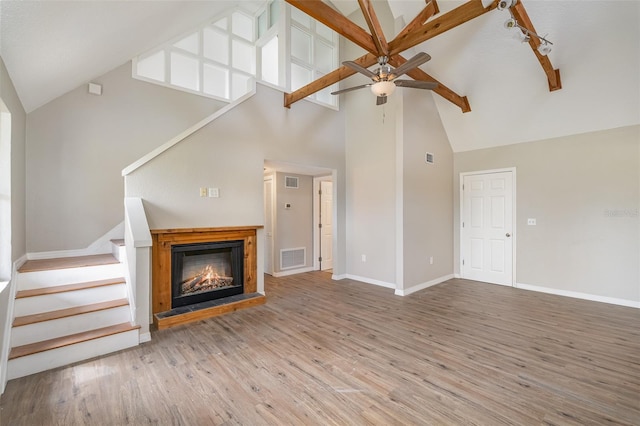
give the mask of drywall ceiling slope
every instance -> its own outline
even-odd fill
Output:
[[[134,57],[195,27],[239,2],[218,0],[214,1],[12,1],[2,0],[0,4],[0,53],[11,76],[19,96],[26,110],[30,112],[57,97],[113,69]],[[242,7],[253,10],[265,1],[242,1]]]
[[[537,31],[554,42],[553,50],[549,56],[554,67],[560,69],[562,90],[549,92],[545,75],[528,44],[522,44],[502,25],[509,16],[508,12],[495,10],[418,46],[418,50],[429,53],[433,60],[420,67],[461,95],[468,96],[472,111],[463,115],[457,107],[435,95],[440,116],[452,146],[456,152],[537,140],[640,124],[640,1],[547,1],[525,0],[524,4]],[[389,0],[395,18],[403,16],[406,22],[424,6],[418,1]],[[441,13],[445,13],[463,2],[439,0]]]

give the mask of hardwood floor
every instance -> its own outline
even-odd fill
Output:
[[[315,272],[275,279],[266,276],[267,304],[253,308],[153,333],[151,342],[112,355],[60,369],[10,381],[0,401],[0,425],[103,425],[148,424],[169,425],[356,424],[535,425],[640,424],[640,310],[461,280],[452,280],[405,297],[393,296],[392,290],[348,280],[331,281],[328,273]]]

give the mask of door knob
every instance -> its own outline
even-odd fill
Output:
[[[506,237],[510,237],[512,235],[510,233],[506,233]]]

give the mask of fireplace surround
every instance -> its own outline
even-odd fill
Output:
[[[162,229],[152,230],[152,298],[151,302],[154,324],[161,329],[265,303],[265,296],[257,292],[257,231],[262,226],[247,226],[243,227]],[[186,273],[174,271],[179,258],[186,258],[191,263]],[[197,270],[207,263],[213,263],[212,267],[221,268],[216,274],[208,270],[203,272]],[[187,290],[187,294],[180,295],[174,300],[178,285]]]

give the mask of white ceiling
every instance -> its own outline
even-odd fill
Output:
[[[433,96],[454,151],[459,151],[548,138],[636,124],[640,124],[640,1],[523,0],[537,31],[547,36],[555,44],[549,59],[560,70],[563,88],[555,92],[548,91],[545,75],[528,46],[518,43],[502,25],[509,13],[496,10],[424,43],[418,48],[432,55],[432,60],[421,67],[459,94],[468,96],[473,112],[462,114],[459,109],[438,96]],[[257,8],[263,1],[92,1],[30,1],[0,0],[0,52],[27,113],[126,62],[135,56],[193,28],[234,4],[241,3],[244,8]],[[394,16],[409,21],[425,4],[425,0],[388,0]],[[336,7],[347,14],[357,10],[357,0],[335,0]],[[438,0],[441,15],[463,2],[450,0]]]

